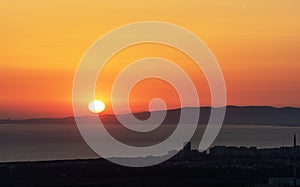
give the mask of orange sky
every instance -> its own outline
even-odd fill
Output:
[[[227,86],[228,104],[233,105],[254,105],[293,106],[300,107],[300,26],[299,22],[300,14],[300,0],[228,0],[224,1],[216,0],[205,0],[183,1],[173,0],[129,1],[97,0],[85,1],[81,0],[47,1],[29,0],[25,1],[9,0],[11,1],[0,1],[0,118],[55,117],[69,116],[73,114],[71,102],[73,76],[82,56],[87,49],[97,38],[115,28],[130,23],[140,21],[153,20],[170,22],[186,28],[198,35],[209,47],[216,57],[222,69]],[[97,87],[97,97],[104,100],[108,103],[108,96],[110,81],[121,66],[117,64],[128,62],[138,57],[146,57],[151,54],[171,59],[184,66],[191,76],[200,94],[200,99],[203,105],[209,105],[209,94],[201,73],[194,71],[193,66],[185,65],[188,59],[181,54],[168,47],[151,45],[153,46],[140,46],[132,47],[137,51],[125,51],[110,62],[111,66],[99,81],[107,80],[103,88]],[[156,82],[157,87],[149,88],[142,84],[136,86],[132,93],[132,107],[136,110],[142,110],[147,109],[146,101],[153,96],[166,98],[169,108],[178,107],[177,99],[170,99],[166,93],[171,92],[172,88],[161,82]],[[148,94],[143,96],[145,89]],[[157,93],[158,88],[162,91]],[[147,80],[154,82],[158,80]],[[149,51],[145,52],[146,47]]]

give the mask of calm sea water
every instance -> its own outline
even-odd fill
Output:
[[[100,157],[91,150],[87,144],[83,140],[76,126],[74,125],[62,125],[58,124],[44,125],[34,125],[8,124],[6,125],[0,125],[0,162],[23,161],[49,160],[66,159],[97,158]],[[293,142],[293,134],[296,134],[300,136],[300,127],[286,127],[268,126],[246,125],[223,125],[223,126],[217,138],[212,146],[218,145],[249,146],[255,146],[261,148],[287,146],[291,146]],[[158,135],[146,137],[141,140],[137,139],[140,137],[129,136],[120,130],[118,124],[109,126],[111,132],[112,132],[122,140],[126,141],[131,144],[150,144],[156,141],[169,132],[173,125],[166,125],[163,129],[161,135]],[[200,132],[192,138],[192,143],[195,148],[196,147],[201,138],[201,134],[205,128],[205,126],[201,126],[196,129]]]

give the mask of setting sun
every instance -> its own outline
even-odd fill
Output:
[[[89,104],[89,110],[94,113],[100,113],[100,112],[104,111],[105,107],[105,105],[102,101],[98,100],[94,100],[93,102],[92,100]]]

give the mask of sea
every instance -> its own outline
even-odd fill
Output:
[[[100,156],[93,151],[84,140],[75,124],[0,124],[0,162],[35,161],[55,160],[78,159],[84,159],[99,158]],[[300,135],[300,127],[261,125],[244,125],[226,125],[223,125],[216,139],[210,147],[221,145],[230,146],[243,146],[247,147],[254,146],[258,148],[270,148],[286,146],[293,146],[293,134]],[[144,136],[145,138],[131,136],[120,130],[120,125],[107,125],[106,128],[121,140],[133,145],[135,144],[139,146],[143,145],[149,145],[157,143],[157,140],[163,140],[163,136],[171,132],[175,125],[165,125],[161,130],[161,136],[159,133],[153,136]],[[198,134],[195,134],[191,140],[192,144],[192,148],[196,149],[202,137],[202,134],[206,127],[203,124],[197,127]],[[190,128],[188,124],[185,128]]]

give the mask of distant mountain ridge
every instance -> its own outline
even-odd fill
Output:
[[[300,126],[300,108],[287,107],[283,108],[278,108],[267,106],[226,106],[226,113],[224,121],[224,124],[243,124],[266,125],[275,125],[296,126]],[[74,117],[68,117],[64,118],[36,118],[32,119],[12,120],[6,119],[0,120],[0,124],[74,124],[75,122]],[[170,124],[177,124],[179,120],[180,116],[181,110],[194,110],[198,108],[192,107],[187,107],[187,108],[167,110],[165,119],[164,119],[163,123]],[[200,111],[199,124],[207,124],[211,111],[211,107],[200,107]],[[115,115],[112,115],[101,115],[99,116],[103,123],[108,123],[115,124],[119,123]],[[146,119],[150,117],[150,112],[141,112],[132,114],[139,119]],[[156,112],[163,112],[161,111],[153,111]],[[189,124],[189,121],[184,122]],[[129,115],[127,114],[121,114],[124,115]]]

